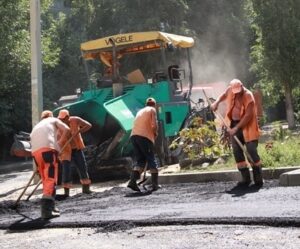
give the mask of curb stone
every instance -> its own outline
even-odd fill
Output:
[[[222,181],[240,181],[240,173],[236,170],[227,170],[225,171],[201,172],[193,173],[195,172],[189,173],[174,173],[160,174],[159,179],[160,184],[185,183],[192,182],[199,183],[203,182]],[[280,180],[280,184],[284,186],[300,186],[300,166],[295,167],[282,167],[274,169],[264,168],[263,171],[263,178],[267,180],[272,179],[283,179],[285,180]],[[297,172],[292,174],[293,171]],[[287,179],[293,179],[288,181]]]

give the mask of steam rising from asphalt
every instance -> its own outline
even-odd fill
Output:
[[[219,51],[215,53],[211,52],[209,47],[209,43],[202,43],[201,46],[196,46],[193,50],[192,65],[194,65],[193,70],[194,80],[197,85],[197,83],[220,82],[218,81],[224,82],[228,82],[234,78],[239,78],[237,73],[233,62],[230,58],[229,51],[225,50],[223,51]]]
[[[247,65],[249,53],[248,48],[247,31],[242,25],[231,26],[232,29],[236,28],[236,31],[229,32],[228,26],[225,22],[228,18],[225,14],[217,16],[215,12],[211,12],[206,21],[206,23],[201,26],[199,33],[195,42],[195,46],[192,50],[191,56],[192,60],[194,81],[196,85],[201,83],[218,82],[225,82],[228,84],[232,79],[237,78],[243,80],[247,78],[248,70],[248,65]],[[234,15],[235,17],[236,13],[228,13]]]

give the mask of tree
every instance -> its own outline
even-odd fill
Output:
[[[258,73],[260,79],[259,83],[263,89],[269,91],[269,96],[279,98],[280,94],[284,94],[285,98],[286,116],[290,130],[295,127],[292,90],[298,86],[300,77],[300,51],[299,47],[300,41],[300,6],[299,1],[295,0],[278,1],[276,0],[267,0],[263,1],[257,0],[252,0],[252,7],[251,18],[253,19],[252,26],[256,33],[257,37],[255,45],[252,48],[253,70]]]
[[[29,6],[28,1],[23,0],[15,1],[4,0],[0,2],[0,14],[2,18],[0,28],[1,35],[0,40],[0,100],[0,149],[2,153],[1,157],[5,157],[6,150],[5,145],[9,139],[9,135],[13,133],[18,127],[25,126],[28,122],[26,113],[30,104],[28,98],[29,92],[30,60],[30,45],[28,27],[28,20],[28,12]]]
[[[31,92],[30,69],[30,51],[29,14],[29,0],[17,0],[13,1],[7,0],[2,0],[0,3],[0,14],[2,18],[0,28],[1,35],[0,40],[0,118],[0,146],[1,156],[4,157],[9,148],[14,133],[21,130],[29,131],[31,128]],[[55,30],[54,20],[47,14],[52,3],[52,0],[45,0],[41,3],[43,20],[42,35],[43,71],[46,75],[57,62],[57,47],[54,42],[55,38]]]

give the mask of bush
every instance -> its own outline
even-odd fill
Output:
[[[184,153],[183,157],[184,156],[191,160],[203,159],[207,159],[209,162],[211,159],[215,159],[225,154],[226,154],[226,148],[220,141],[220,137],[215,128],[215,123],[210,121],[204,124],[202,123],[203,119],[197,117],[192,120],[190,127],[181,130],[178,138],[174,140],[170,146],[170,150],[180,147]]]

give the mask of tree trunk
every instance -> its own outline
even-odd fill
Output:
[[[294,129],[295,128],[295,124],[294,113],[292,101],[292,93],[290,85],[288,82],[285,82],[284,85],[285,95],[285,99],[286,115],[288,124],[288,128],[290,129]]]

